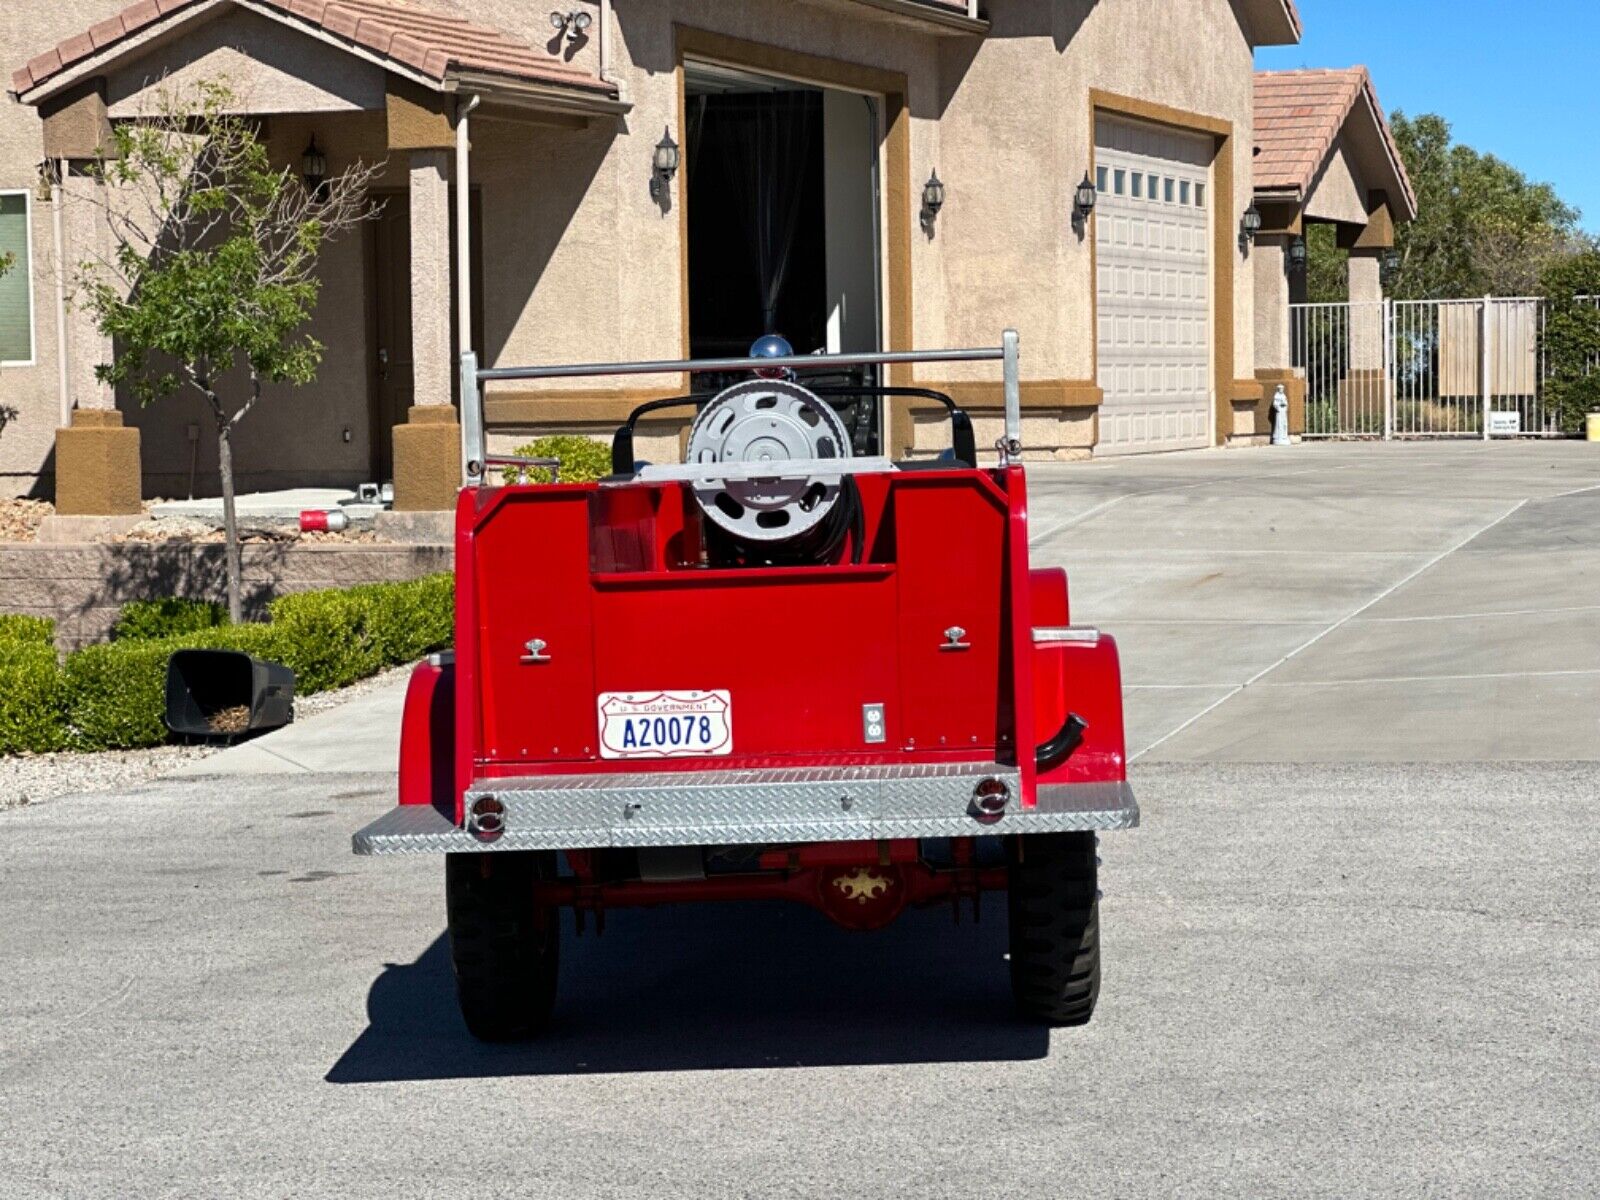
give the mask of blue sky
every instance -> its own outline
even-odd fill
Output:
[[[1507,160],[1531,178],[1553,184],[1564,199],[1584,210],[1583,225],[1600,234],[1600,154],[1595,151],[1600,129],[1600,0],[1297,0],[1307,30],[1300,46],[1261,48],[1256,59],[1262,69],[1367,65],[1386,111],[1437,112],[1451,122],[1456,139]]]

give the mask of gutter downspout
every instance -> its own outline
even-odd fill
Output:
[[[470,205],[469,171],[470,161],[469,116],[481,102],[481,97],[475,94],[458,101],[456,114],[455,177],[457,290],[458,354],[472,353],[474,347],[471,310]]]
[[[71,420],[71,403],[68,358],[68,339],[66,313],[64,238],[62,209],[64,198],[63,182],[67,168],[67,159],[58,159],[51,185],[53,248],[56,265],[55,276],[58,376],[58,401],[60,412],[60,427],[67,427]]]

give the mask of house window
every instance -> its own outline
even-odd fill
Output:
[[[1205,184],[1197,182],[1195,185],[1195,207],[1200,208],[1205,208]]]
[[[1186,206],[1190,204],[1190,195],[1191,185],[1189,181],[1185,180],[1180,182],[1180,203]]]
[[[22,191],[0,192],[0,258],[10,255],[13,260],[10,270],[0,277],[0,364],[31,364],[34,360],[32,303],[29,193]]]
[[[1133,198],[1138,199],[1143,197],[1143,182],[1144,176],[1142,172],[1133,172],[1131,176],[1131,194]]]
[[[1114,190],[1116,195],[1122,195],[1125,193],[1126,181],[1126,171],[1122,169],[1117,169],[1114,173]]]
[[[1160,177],[1153,173],[1148,176],[1149,187],[1148,188],[1148,195],[1150,200],[1155,201],[1159,201],[1159,191]]]
[[[1174,178],[1168,177],[1163,180],[1163,198],[1166,203],[1174,203]]]
[[[1108,169],[1103,166],[1096,168],[1097,191],[1102,194],[1106,192],[1108,188]]]

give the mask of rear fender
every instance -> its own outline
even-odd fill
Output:
[[[455,669],[453,661],[438,656],[418,664],[411,673],[403,710],[399,762],[399,804],[404,805],[431,805],[454,818],[456,807],[454,788],[454,697]]]
[[[1034,643],[1035,727],[1041,742],[1062,728],[1069,714],[1076,714],[1086,722],[1082,741],[1066,760],[1038,776],[1038,784],[1121,781],[1126,779],[1125,741],[1119,655],[1114,638],[1101,633],[1096,640]]]

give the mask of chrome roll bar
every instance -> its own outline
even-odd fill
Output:
[[[462,445],[462,475],[464,486],[481,484],[489,460],[484,410],[485,384],[491,381],[745,371],[779,368],[817,369],[906,363],[994,361],[1002,362],[1005,421],[1004,435],[996,445],[1003,466],[1021,454],[1020,398],[1017,331],[1006,329],[1000,346],[958,349],[799,355],[772,358],[746,357],[480,368],[475,354],[468,352],[460,355],[460,378]]]

